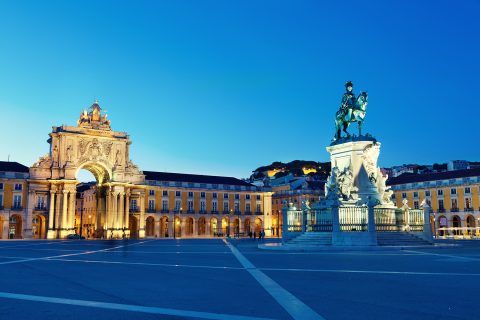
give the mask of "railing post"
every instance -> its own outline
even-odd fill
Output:
[[[424,222],[423,223],[423,234],[425,239],[429,241],[432,241],[432,234],[430,220],[430,207],[426,201],[425,200],[422,204]]]
[[[333,233],[338,233],[342,230],[340,230],[339,211],[339,204],[336,200],[332,205],[331,207],[332,219],[332,229]]]
[[[369,198],[369,200],[367,204],[368,208],[368,213],[367,211],[368,217],[368,230],[370,242],[371,245],[377,245],[377,234],[375,220],[375,207],[378,203],[378,200],[377,200],[373,198]]]

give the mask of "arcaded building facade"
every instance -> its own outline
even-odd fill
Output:
[[[0,238],[64,238],[75,232],[89,238],[206,237],[245,234],[265,229],[267,234],[271,227],[271,194],[237,178],[147,171],[141,171],[130,159],[130,146],[132,142],[126,133],[112,130],[110,122],[96,102],[89,109],[82,112],[75,126],[63,125],[59,127],[54,126],[48,140],[49,152],[28,168],[15,162],[0,162]],[[90,171],[96,180],[93,185],[80,184],[76,177],[81,168]]]

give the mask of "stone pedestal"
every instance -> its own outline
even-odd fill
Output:
[[[332,171],[327,187],[326,193],[330,193],[334,189],[338,193],[341,204],[350,205],[367,205],[369,201],[375,201],[379,204],[383,205],[394,206],[390,198],[392,192],[388,190],[385,184],[387,177],[383,175],[380,169],[377,165],[381,144],[370,136],[359,136],[361,137],[345,138],[336,141],[326,148],[330,154]]]

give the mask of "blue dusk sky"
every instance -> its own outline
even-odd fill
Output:
[[[328,161],[329,157],[325,149],[334,134],[333,119],[347,80],[353,80],[355,92],[369,91],[369,103],[364,128],[382,143],[380,166],[390,166],[405,163],[445,162],[451,159],[480,160],[477,138],[480,104],[477,96],[480,74],[479,49],[480,1],[213,1],[0,1],[0,102],[2,133],[0,144],[0,158],[31,165],[48,150],[47,138],[52,126],[66,124],[75,125],[81,111],[96,99],[108,113],[114,130],[129,132],[132,140],[131,158],[142,170],[149,170],[248,177],[254,168],[276,161],[307,160]]]

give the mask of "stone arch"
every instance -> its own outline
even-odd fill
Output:
[[[466,223],[466,227],[470,229],[467,229],[467,233],[470,235],[474,235],[476,230],[472,229],[476,227],[476,224],[475,219],[473,215],[467,215],[466,220],[465,218]]]
[[[138,220],[134,215],[130,215],[129,219],[129,223],[130,237],[131,238],[135,239],[139,237],[138,226]]]
[[[175,217],[174,224],[174,237],[181,237],[182,233],[182,229],[181,220],[179,217]]]
[[[46,236],[46,218],[41,214],[35,214],[32,219],[32,237],[35,239],[44,239]]]
[[[217,235],[219,231],[218,230],[218,222],[217,218],[213,217],[210,220],[210,232],[212,236],[216,236]]]
[[[457,215],[453,215],[452,218],[452,227],[457,228],[463,227],[462,226],[461,218]],[[463,233],[459,230],[455,230],[453,231],[454,235],[459,235]]]
[[[262,219],[258,218],[256,218],[254,222],[254,230],[257,235],[262,229],[263,227],[263,224]]]
[[[230,233],[230,219],[228,217],[224,217],[221,221],[221,229],[220,233],[224,235],[229,235]]]
[[[442,215],[437,218],[437,222],[438,228],[447,228],[448,226],[448,221],[446,217],[447,216]],[[438,233],[439,236],[444,236],[448,234],[448,232],[443,230],[439,230]]]
[[[63,238],[76,231],[75,218],[75,198],[77,182],[76,178],[79,170],[84,169],[92,173],[97,181],[96,200],[94,218],[95,236],[99,237],[118,238],[129,236],[128,229],[134,230],[133,237],[145,237],[145,218],[143,204],[139,211],[129,210],[130,194],[134,194],[139,203],[143,203],[146,191],[141,187],[145,182],[145,176],[129,158],[131,141],[127,133],[112,130],[106,115],[97,102],[82,112],[77,122],[77,126],[54,126],[49,136],[49,152],[29,168],[30,178],[34,183],[29,183],[29,191],[33,194],[47,194],[49,199],[47,200],[48,206],[52,208],[48,213],[48,225],[47,238]],[[131,228],[129,211],[136,213],[137,219],[135,228]],[[25,229],[30,231],[32,222],[30,218],[25,220]],[[28,212],[25,216],[32,217],[32,212]]]
[[[23,237],[23,219],[21,215],[19,214],[14,214],[10,216],[9,225],[9,238],[12,239],[22,239]]]
[[[148,237],[154,237],[155,235],[155,220],[153,216],[149,216],[146,218],[145,227],[145,236]]]
[[[232,232],[235,234],[239,234],[240,232],[240,219],[238,218],[234,218],[233,223],[233,228]]]
[[[206,234],[206,222],[205,217],[201,217],[198,219],[198,223],[197,234],[199,236],[205,236]]]
[[[247,218],[246,220],[245,218],[244,225],[244,232],[247,234],[251,232],[251,223],[249,218]]]
[[[187,217],[185,221],[185,235],[189,237],[193,236],[194,234],[194,219],[191,217]]]
[[[79,165],[78,165],[75,171],[75,179],[77,176],[79,171],[83,169],[88,171],[92,173],[96,179],[97,183],[101,185],[112,180],[112,168],[111,164],[108,165],[103,162],[105,161],[87,161]]]
[[[170,236],[169,234],[169,230],[168,226],[169,220],[167,216],[163,216],[160,220],[160,237],[165,237],[165,238]]]

